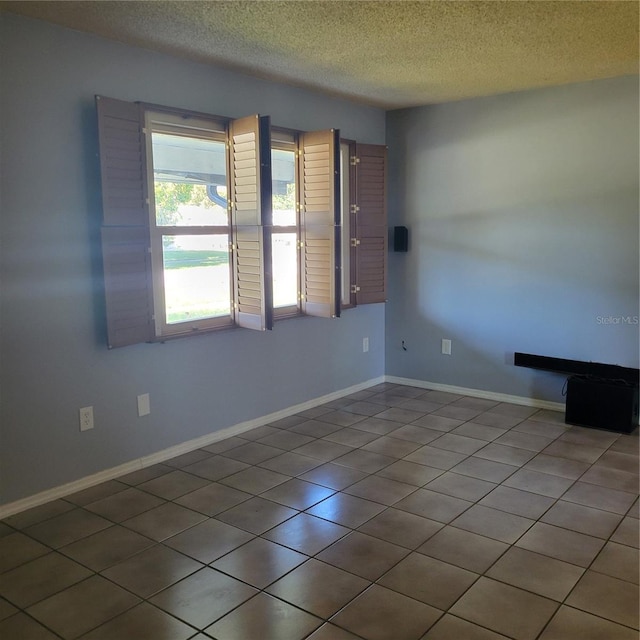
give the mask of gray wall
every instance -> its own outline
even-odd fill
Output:
[[[638,367],[638,324],[622,323],[638,317],[638,78],[629,77],[391,112],[387,115],[390,175],[390,224],[409,226],[411,246],[408,254],[390,254],[389,301],[386,311],[386,374],[561,402],[564,377],[512,367],[514,351]],[[441,338],[453,341],[452,356],[441,355]],[[403,338],[409,350],[400,349]]]
[[[1,366],[1,418],[0,503],[9,502],[217,430],[380,376],[384,373],[384,306],[374,305],[347,311],[338,321],[304,318],[278,322],[271,333],[234,330],[157,345],[142,345],[110,351],[106,349],[98,237],[101,213],[94,93],[127,100],[139,100],[236,117],[258,112],[272,116],[272,124],[307,130],[336,127],[347,137],[369,143],[384,143],[385,112],[297,89],[127,46],[7,14],[0,14],[2,193],[0,230],[2,235]],[[77,408],[94,405],[95,430],[79,433]],[[138,419],[136,395],[150,392],[152,415]],[[370,337],[370,352],[362,354],[363,336]]]

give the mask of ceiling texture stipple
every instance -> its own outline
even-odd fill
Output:
[[[403,1],[300,0],[166,1],[84,1],[62,2],[54,1],[0,1],[1,10],[32,17],[141,47],[321,91],[387,109],[400,108],[639,73],[639,5],[638,1],[538,0],[467,1],[463,0]]]

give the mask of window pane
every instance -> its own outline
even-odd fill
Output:
[[[163,266],[166,313],[166,324],[173,324],[230,315],[229,239],[225,233],[215,235],[163,235]]]
[[[156,222],[157,226],[211,226],[227,224],[226,162],[225,145],[222,141],[152,132],[152,145]]]
[[[274,308],[298,304],[297,294],[298,288],[298,280],[297,276],[298,270],[297,261],[298,257],[296,233],[274,233],[272,235],[272,260]]]
[[[295,153],[291,151],[272,149],[272,192],[273,226],[289,226],[297,224],[296,215],[295,170]]]

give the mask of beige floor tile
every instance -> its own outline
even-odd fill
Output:
[[[379,404],[368,402],[365,400],[360,400],[344,406],[343,410],[348,412],[355,413],[359,415],[363,415],[368,417],[373,416],[380,412],[381,408]]]
[[[592,571],[587,571],[565,602],[568,605],[635,629],[639,628],[638,612],[639,590],[637,585]]]
[[[93,575],[91,571],[58,553],[54,552],[22,565],[8,572],[0,574],[0,595],[18,607],[25,608]]]
[[[164,540],[164,544],[185,555],[207,564],[212,562],[249,541],[253,539],[254,535],[238,528],[215,519],[209,519],[177,535]]]
[[[486,575],[495,579],[554,600],[563,601],[584,573],[584,569],[561,561],[516,547],[511,547],[490,569]]]
[[[325,463],[300,476],[301,479],[321,485],[339,491],[367,476],[365,472],[332,463]]]
[[[335,523],[305,513],[301,513],[263,534],[264,538],[293,549],[307,555],[314,555],[349,533],[350,530]]]
[[[379,419],[380,418],[371,417],[353,425],[354,430],[355,429],[366,431],[379,435],[387,435],[403,426],[403,424],[395,421]]]
[[[415,549],[442,528],[443,524],[411,513],[392,508],[389,508],[359,527],[358,531],[409,549]]]
[[[565,425],[565,417],[563,412],[552,410],[543,409],[538,411],[531,416],[531,420],[538,421],[547,422],[553,424]]]
[[[248,468],[251,466],[244,462],[220,455],[216,455],[202,460],[183,468],[183,471],[198,477],[211,481],[216,481]]]
[[[524,449],[497,444],[494,442],[489,444],[474,454],[476,457],[515,466],[522,466],[535,456],[535,452],[529,451]]]
[[[456,406],[449,404],[432,413],[434,415],[450,418],[463,421],[470,421],[484,411],[477,409],[472,409],[464,407]]]
[[[224,456],[247,464],[254,465],[281,454],[282,449],[265,445],[257,442],[252,442],[232,449],[230,451],[224,452]]]
[[[364,446],[363,449],[369,451],[398,459],[402,458],[420,447],[419,443],[401,439],[390,436],[378,437]]]
[[[301,640],[322,624],[322,620],[269,595],[261,593],[256,596],[205,630],[207,634],[219,640],[246,640],[250,638],[259,638],[263,640]],[[264,624],[265,619],[269,621],[268,625]]]
[[[352,528],[357,528],[365,522],[385,509],[383,505],[371,501],[341,493],[339,493],[308,509],[307,512],[312,515]]]
[[[590,464],[574,460],[548,455],[541,453],[526,464],[524,468],[573,480],[577,480],[589,467]]]
[[[65,638],[76,638],[139,603],[139,598],[99,576],[95,575],[75,585],[32,606],[26,612],[44,625]]]
[[[414,444],[424,445],[437,439],[443,435],[443,432],[425,427],[415,424],[409,424],[407,425],[403,425],[389,434],[389,437],[393,437],[394,439],[401,440]]]
[[[292,427],[297,425],[308,420],[304,417],[299,415],[291,415],[269,423],[269,425],[277,428],[290,430]]]
[[[4,599],[0,598],[0,621],[1,621],[15,614],[19,611],[17,607],[14,606]]]
[[[213,443],[202,448],[202,450],[215,454],[219,454],[241,445],[247,444],[248,440],[237,436],[227,438]]]
[[[306,611],[322,618],[329,618],[370,585],[369,581],[318,560],[310,559],[276,582],[267,589],[269,593]]]
[[[513,427],[513,431],[519,431],[545,437],[552,439],[561,436],[568,431],[569,427],[563,425],[546,423],[534,420],[530,418],[520,423]]]
[[[449,526],[445,526],[416,550],[424,554],[477,573],[483,573],[510,547],[505,543]]]
[[[156,541],[161,541],[195,525],[205,520],[207,516],[173,503],[167,503],[123,522],[122,525]]]
[[[130,488],[126,490],[87,505],[86,508],[90,511],[114,522],[121,522],[163,504],[165,501],[160,498],[134,488]]]
[[[163,464],[156,464],[151,466],[143,468],[125,475],[119,477],[118,481],[131,486],[137,486],[137,485],[172,471],[174,468]]]
[[[289,431],[277,430],[277,432],[260,439],[258,443],[288,451],[295,449],[314,440],[313,437]]]
[[[500,428],[482,423],[477,421],[487,414],[481,414],[472,422],[464,423],[455,429],[450,433],[457,435],[465,436],[489,442],[494,440],[507,432],[507,428]],[[496,422],[500,422],[502,418],[507,421],[511,420],[507,417],[496,415]]]
[[[591,464],[595,462],[602,454],[606,449],[598,447],[592,447],[585,445],[560,441],[555,441],[543,450],[544,454]]]
[[[535,452],[539,452],[549,445],[552,441],[552,439],[520,431],[509,431],[493,441],[497,444],[519,448]]]
[[[378,580],[378,584],[445,611],[454,604],[458,599],[478,578],[477,574],[419,553],[412,553],[397,564]]]
[[[75,508],[74,505],[64,500],[55,500],[36,507],[32,508],[9,517],[4,520],[5,526],[9,525],[15,529],[22,530],[30,526],[51,518],[71,510]]]
[[[317,555],[317,559],[359,576],[367,580],[374,581],[396,564],[409,553],[408,549],[390,543],[380,539],[357,532],[352,532]]]
[[[254,494],[259,494],[288,480],[288,476],[258,467],[251,467],[244,470],[224,478],[220,480],[221,483],[244,492]]]
[[[361,447],[374,440],[379,436],[366,431],[346,427],[323,437],[323,439],[328,441],[337,443],[352,447]]]
[[[435,413],[431,413],[413,422],[414,425],[424,427],[435,431],[448,432],[463,424],[467,420],[462,420],[434,414]]]
[[[563,500],[568,501],[619,514],[624,515],[633,503],[636,496],[632,493],[625,492],[578,481],[562,496]]]
[[[509,403],[500,403],[491,408],[491,412],[503,415],[516,417],[523,420],[536,413],[538,409],[531,407]]]
[[[448,470],[455,466],[467,457],[468,454],[460,453],[437,448],[432,446],[426,445],[417,450],[405,457],[405,460],[422,464],[444,470]]]
[[[347,631],[344,630],[330,623],[325,623],[317,630],[309,636],[307,640],[361,640],[361,639]]]
[[[501,635],[454,616],[447,614],[443,616],[421,640],[503,640],[507,640],[506,636]]]
[[[252,494],[248,493],[217,483],[211,483],[203,487],[185,495],[175,500],[176,503],[194,511],[202,513],[208,516],[213,516],[237,505],[251,498]]]
[[[79,508],[27,528],[23,531],[33,538],[47,545],[56,549],[81,539],[108,527],[113,523],[101,517],[83,509]]]
[[[501,485],[479,501],[479,505],[490,507],[532,519],[536,519],[542,516],[554,503],[556,499],[549,497]]]
[[[331,424],[314,420],[308,419],[290,428],[289,431],[309,436],[315,438],[320,438],[341,429],[338,425]]]
[[[154,605],[195,627],[201,629],[211,624],[256,594],[256,589],[218,571],[205,567],[156,595],[150,602]]]
[[[623,491],[638,493],[638,474],[635,474],[606,467],[599,467],[595,464],[581,476],[580,481]]]
[[[640,522],[637,518],[625,517],[620,524],[612,536],[611,540],[618,543],[638,548],[640,540]]]
[[[82,636],[81,640],[122,640],[126,639],[145,640],[186,640],[193,637],[194,629],[146,602],[144,602],[107,622],[96,629]]]
[[[335,410],[337,411],[326,412],[318,416],[318,420],[343,427],[348,427],[357,423],[365,419],[366,416],[356,414],[341,410]]]
[[[451,523],[455,527],[476,533],[505,543],[512,544],[530,528],[536,521],[480,505],[474,505]]]
[[[480,578],[460,599],[451,609],[450,613],[518,640],[534,640],[543,629],[558,607],[558,603],[511,586],[486,578]]]
[[[59,636],[54,634],[28,616],[20,612],[0,621],[0,637],[9,639],[42,640],[59,640]]]
[[[104,482],[71,495],[65,497],[65,500],[75,505],[82,506],[120,492],[128,488],[127,484],[114,480]]]
[[[421,418],[425,415],[425,412],[415,411],[395,407],[382,411],[375,416],[380,419],[386,419],[406,424],[410,423]]]
[[[24,563],[49,553],[50,549],[44,545],[19,532],[16,532],[0,538],[0,573],[17,567]]]
[[[638,475],[639,471],[639,463],[640,461],[637,452],[634,454],[608,450],[597,461],[596,466],[601,466],[619,470]]]
[[[399,509],[446,524],[454,519],[467,509],[472,506],[471,502],[424,489],[418,489],[406,498],[396,503],[395,508]]]
[[[465,396],[457,400],[453,401],[452,406],[457,406],[475,409],[480,409],[483,411],[488,411],[499,404],[497,401],[481,398]]]
[[[440,403],[432,402],[418,398],[413,399],[409,399],[401,403],[398,408],[414,411],[425,414],[436,410],[444,406]]]
[[[294,478],[271,489],[262,494],[261,497],[278,503],[294,509],[303,510],[308,508],[334,494],[335,491],[326,487],[299,479]]]
[[[503,481],[517,471],[519,467],[472,456],[452,468],[451,471],[460,474],[481,479],[492,482],[498,483]]]
[[[101,571],[137,553],[154,545],[154,541],[133,531],[118,525],[115,525],[61,548],[60,552],[97,572]]]
[[[323,462],[328,462],[348,453],[354,449],[345,445],[325,440],[316,440],[294,450],[295,453],[317,459]]]
[[[299,476],[319,466],[322,463],[316,459],[305,456],[292,452],[287,452],[261,463],[259,466],[289,476]]]
[[[622,519],[622,516],[565,501],[560,500],[547,511],[540,521],[596,537],[607,538],[612,534]]]
[[[296,510],[260,497],[254,497],[216,516],[216,519],[254,534],[260,534],[278,525],[297,514]]]
[[[211,567],[230,575],[259,589],[263,589],[308,559],[306,556],[285,547],[260,538],[256,538],[221,558],[211,565]]]
[[[624,627],[604,619],[570,607],[562,606],[545,629],[539,640],[637,640],[638,636],[637,632],[627,627]]]
[[[201,449],[191,451],[167,460],[164,464],[177,468],[182,468],[207,458],[211,456],[211,453]]]
[[[333,461],[335,464],[350,467],[368,473],[373,473],[395,462],[395,458],[368,451],[361,449],[355,449],[344,455],[337,458]]]
[[[519,470],[504,481],[503,485],[554,498],[561,497],[573,483],[575,481],[569,479],[524,468]]]
[[[523,417],[503,414],[498,412],[498,407],[494,407],[490,410],[480,414],[473,419],[469,424],[483,425],[503,431],[509,429],[523,421]]]
[[[497,486],[495,483],[491,483],[483,480],[451,472],[446,472],[426,485],[425,489],[434,491],[473,502],[479,500]]]
[[[415,486],[375,475],[372,475],[348,487],[344,491],[348,494],[363,498],[389,506],[404,498],[416,490]]]
[[[349,604],[331,619],[333,623],[369,640],[416,640],[429,629],[440,616],[441,611],[398,593],[377,585],[373,585]]]
[[[471,437],[452,433],[446,433],[437,439],[431,442],[430,446],[446,450],[469,455],[477,451],[486,445],[486,441]]]
[[[543,523],[536,523],[517,541],[516,546],[583,567],[588,567],[597,555],[604,544],[604,540]]]
[[[418,487],[423,486],[443,473],[443,470],[403,460],[398,461],[378,471],[375,475],[387,478]]]
[[[144,598],[149,597],[201,568],[202,564],[182,554],[161,545],[157,545],[105,570],[101,573],[111,581]]]
[[[640,562],[638,549],[613,542],[608,542],[602,550],[590,568],[591,570],[624,580],[638,584],[639,580]]]

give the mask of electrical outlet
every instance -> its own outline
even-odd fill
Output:
[[[368,337],[364,337],[363,339],[362,348],[363,352],[368,352],[369,350],[369,339]]]
[[[451,350],[452,344],[450,339],[442,339],[442,354],[449,355],[451,355]]]
[[[80,431],[84,431],[89,430],[94,428],[93,406],[87,406],[79,409],[79,413]]]
[[[148,393],[147,394],[137,395],[138,416],[141,417],[150,414],[150,397]]]

